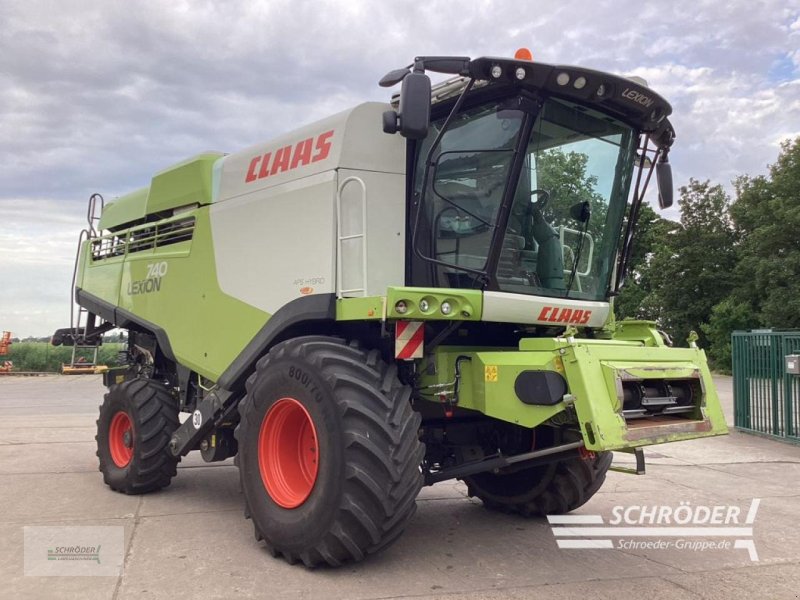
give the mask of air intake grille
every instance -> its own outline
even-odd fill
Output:
[[[114,234],[95,239],[91,242],[92,261],[104,260],[113,257],[131,254],[192,240],[195,227],[195,217],[186,218],[135,229],[124,235]]]

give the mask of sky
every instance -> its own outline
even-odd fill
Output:
[[[70,284],[79,231],[85,226],[87,198],[96,191],[111,199],[147,184],[155,172],[205,150],[233,152],[366,101],[387,101],[391,92],[376,85],[387,71],[409,64],[415,55],[512,56],[518,47],[530,47],[536,61],[589,67],[624,75],[639,75],[672,103],[677,140],[670,155],[676,188],[695,178],[720,183],[732,192],[732,180],[740,174],[762,175],[777,158],[781,140],[800,136],[800,0],[764,1],[676,0],[666,3],[590,0],[512,0],[396,2],[275,0],[240,2],[137,0],[74,1],[0,0],[0,330],[12,330],[16,336],[46,336],[69,323]],[[664,216],[677,217],[674,207]]]

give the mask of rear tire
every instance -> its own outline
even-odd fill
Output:
[[[527,517],[567,513],[585,504],[602,486],[613,458],[612,452],[598,452],[593,457],[563,460],[555,463],[507,474],[482,473],[464,478],[469,496],[481,499],[486,508],[503,512],[518,514]]]
[[[146,379],[135,379],[110,387],[100,408],[96,437],[99,468],[107,485],[113,490],[128,494],[142,494],[166,487],[176,474],[179,458],[172,456],[168,446],[172,434],[179,426],[177,403],[166,388],[158,382]]]
[[[324,564],[333,566],[358,561],[397,540],[416,508],[415,500],[422,484],[420,465],[425,451],[417,436],[421,417],[410,408],[410,388],[398,382],[396,366],[384,364],[377,351],[367,351],[336,338],[316,336],[297,338],[280,343],[259,361],[256,372],[247,380],[247,395],[239,406],[241,420],[236,432],[241,485],[246,504],[245,515],[253,520],[256,540],[263,540],[272,556],[282,555],[290,564],[301,561],[308,567]]]

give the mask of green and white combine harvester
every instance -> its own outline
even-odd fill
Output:
[[[623,283],[644,190],[655,172],[662,209],[672,204],[670,105],[642,81],[577,67],[542,64],[522,51],[514,58],[417,57],[411,66],[388,73],[380,85],[402,87],[389,104],[366,103],[242,152],[201,154],[154,175],[150,185],[103,206],[94,196],[76,270],[74,297],[86,317],[54,335],[54,343],[89,345],[112,327],[128,330],[126,365],[103,375],[108,389],[97,420],[97,454],[105,482],[116,491],[141,494],[168,486],[181,457],[197,449],[207,462],[236,457],[247,515],[271,554],[310,566],[358,561],[395,541],[411,518],[421,486],[456,478],[488,507],[527,516],[564,513],[582,506],[601,488],[615,451],[635,453],[638,472],[645,468],[641,447],[727,433],[704,353],[694,345],[674,349],[652,322],[614,320],[611,300]],[[426,71],[450,74],[454,77],[432,87]]]

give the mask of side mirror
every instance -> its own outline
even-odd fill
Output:
[[[431,96],[431,83],[429,77],[423,73],[417,72],[412,72],[403,77],[398,112],[388,111],[383,114],[383,130],[387,133],[394,133],[399,132],[402,136],[412,139],[421,139],[427,136],[430,122]]]
[[[570,207],[570,216],[575,220],[581,223],[585,223],[591,218],[591,203],[588,201],[584,201],[575,204]]]
[[[656,164],[656,174],[659,198],[659,205],[662,210],[673,206],[673,180],[671,166],[665,154]]]

